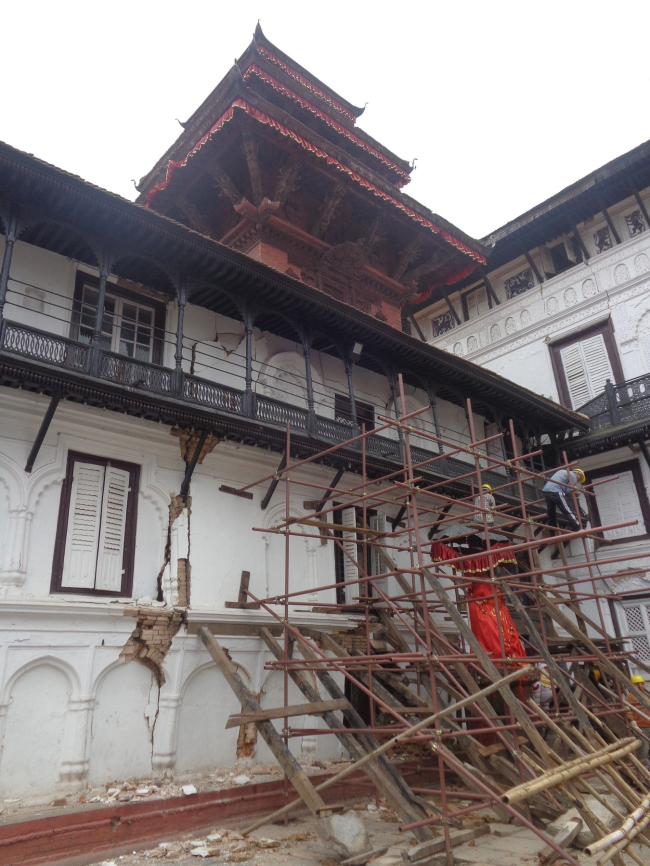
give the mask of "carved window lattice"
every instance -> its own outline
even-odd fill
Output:
[[[534,287],[534,283],[532,269],[529,268],[509,278],[504,281],[504,289],[508,300],[514,297],[524,293]]]
[[[638,209],[626,215],[625,219],[630,237],[633,237],[641,234],[646,231],[646,224],[643,215],[639,209]]]
[[[435,338],[440,336],[452,330],[456,326],[456,322],[450,310],[436,317],[431,320],[432,337]]]
[[[624,610],[627,622],[628,630],[628,636],[639,659],[643,661],[650,661],[650,605],[646,604],[641,604],[637,603],[625,605]]]
[[[593,233],[594,244],[596,249],[596,253],[599,254],[614,247],[611,239],[610,232],[608,227],[604,227]]]

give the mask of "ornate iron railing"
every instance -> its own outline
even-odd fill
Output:
[[[172,378],[171,371],[165,368],[142,362],[134,361],[118,354],[101,351],[100,376],[105,379],[145,390],[166,394],[170,394],[172,387]]]
[[[269,398],[257,395],[255,402],[255,417],[268,422],[278,424],[284,426],[289,422],[294,429],[304,430],[307,429],[307,419],[308,415],[307,411]]]
[[[89,349],[88,345],[42,331],[4,320],[0,333],[0,346],[5,350],[26,357],[74,370],[84,370],[87,364]]]
[[[183,375],[183,398],[213,408],[241,414],[243,410],[243,397],[242,393],[207,380],[202,379],[189,375]]]
[[[140,391],[166,395],[212,409],[230,412],[282,427],[289,422],[294,430],[312,433],[334,443],[346,442],[356,434],[353,425],[315,415],[304,409],[263,396],[230,388],[211,381],[156,365],[138,361],[70,339],[4,320],[0,328],[0,351],[39,361],[71,371],[80,372]],[[646,414],[650,414],[650,376],[617,387],[617,411],[623,415],[632,411],[632,405],[643,406]],[[399,439],[373,434],[366,438],[366,454],[402,463],[402,445]],[[442,457],[431,464],[436,471],[450,478],[460,477],[470,472],[473,464],[454,458]],[[411,445],[412,462],[419,463],[432,459],[437,453]],[[484,472],[484,479],[502,486],[505,477],[492,472]],[[527,498],[533,497],[533,488],[524,492]],[[601,396],[592,403],[597,407]]]
[[[589,433],[596,432],[633,421],[642,421],[650,418],[650,374],[619,384],[614,384],[608,379],[602,393],[576,410],[590,418]]]

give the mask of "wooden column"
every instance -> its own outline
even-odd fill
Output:
[[[10,216],[6,222],[5,227],[5,247],[2,265],[0,272],[0,323],[3,317],[12,256],[15,242],[17,238],[18,228],[18,223],[15,216]]]
[[[317,426],[311,364],[311,356],[312,334],[305,331],[302,335],[303,354],[305,363],[305,373],[307,393],[307,403],[308,407],[307,428],[308,432],[317,433]]]
[[[354,436],[358,435],[359,431],[359,426],[352,380],[352,374],[353,364],[348,356],[344,356],[344,363],[348,386],[349,397],[353,422]]]
[[[176,288],[176,293],[178,305],[178,316],[176,334],[175,359],[175,367],[173,381],[173,389],[176,396],[182,396],[183,390],[183,372],[182,368],[183,352],[183,336],[184,314],[187,298],[187,293],[185,285],[181,285]]]
[[[437,401],[435,389],[429,385],[426,389],[433,417],[435,431],[435,435],[439,438],[441,438],[441,433],[437,410]],[[444,450],[441,442],[439,442],[438,447],[439,453],[442,454]]]
[[[243,406],[244,414],[251,416],[254,414],[254,404],[252,388],[252,336],[254,321],[254,315],[250,309],[246,309],[244,313],[245,339],[245,351],[246,355],[245,362],[245,390],[243,402]]]
[[[90,350],[88,356],[91,374],[98,376],[100,372],[101,332],[105,307],[105,299],[107,279],[112,261],[112,257],[110,253],[103,252],[99,257],[99,282],[97,308],[94,327],[90,345]]]

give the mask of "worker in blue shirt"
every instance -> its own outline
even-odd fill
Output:
[[[557,528],[557,511],[559,510],[572,531],[577,531],[581,528],[575,513],[575,507],[573,501],[572,490],[585,482],[585,474],[581,469],[577,468],[572,470],[562,469],[554,473],[542,490],[546,502],[547,510],[547,526]],[[580,511],[584,523],[589,520],[587,515]]]

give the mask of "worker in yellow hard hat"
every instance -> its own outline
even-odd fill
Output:
[[[490,484],[484,483],[479,494],[474,501],[474,507],[477,509],[488,509],[485,515],[488,526],[494,525],[494,513],[496,509],[496,502],[492,492],[492,488]],[[484,512],[480,511],[475,518],[478,523],[482,522]]]
[[[628,693],[626,697],[627,703],[639,708],[639,713],[629,707],[627,714],[627,720],[632,730],[637,736],[641,743],[634,753],[640,761],[647,761],[650,748],[650,744],[647,738],[650,736],[650,711],[644,706],[642,706],[638,698],[632,693]],[[631,678],[631,682],[641,691],[645,693],[645,680],[643,676],[637,674]]]
[[[585,482],[585,474],[582,469],[576,467],[572,470],[562,469],[554,473],[544,486],[542,491],[546,502],[547,512],[547,525],[552,528],[557,528],[558,509],[571,531],[579,531],[580,524],[576,515],[572,492]],[[583,527],[589,522],[588,515],[579,509]],[[557,546],[551,558],[555,559],[560,554]]]

